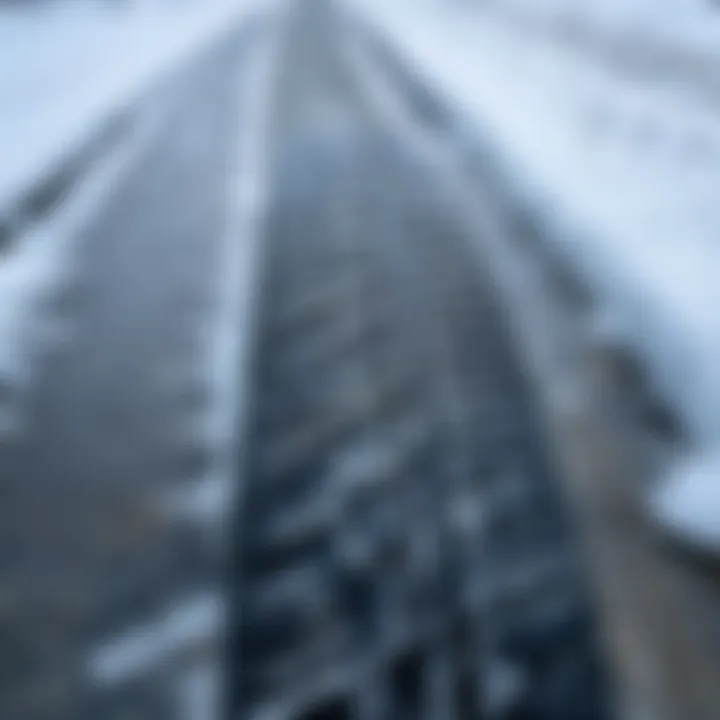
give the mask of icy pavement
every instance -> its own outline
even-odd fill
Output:
[[[554,240],[604,302],[615,332],[635,345],[647,363],[658,388],[677,408],[698,444],[697,453],[712,452],[720,439],[720,291],[716,270],[720,265],[720,208],[717,201],[720,178],[720,129],[715,112],[675,94],[675,89],[619,76],[600,63],[566,51],[540,36],[513,32],[508,25],[465,3],[383,4],[366,0],[355,2],[460,114],[469,132],[481,134],[481,142],[497,149],[521,196],[543,211]],[[720,480],[701,484],[706,511],[702,516],[689,512],[663,517],[677,530],[694,535],[698,523],[711,522],[702,535],[717,534],[720,521]],[[674,481],[672,506],[682,505],[686,496],[697,506],[699,485],[691,493],[679,492]]]
[[[271,0],[215,0],[209,3],[160,3],[120,7],[79,2],[44,5],[30,9],[5,8],[0,13],[0,224],[13,216],[15,202],[83,146],[117,109],[126,109],[172,69],[189,59],[220,33],[251,12],[271,6]],[[62,207],[43,220],[23,229],[0,254],[0,436],[17,428],[17,394],[30,376],[30,358],[60,327],[47,313],[50,295],[58,291],[71,268],[73,238],[129,166],[148,134],[142,127],[109,153],[100,156],[77,190]]]
[[[58,206],[29,225],[0,255],[0,285],[13,301],[0,307],[14,317],[1,341],[0,373],[11,354],[23,383],[11,372],[8,383],[20,415],[20,432],[0,439],[3,487],[7,486],[3,532],[17,552],[5,557],[4,574],[17,600],[5,619],[18,629],[18,642],[29,649],[32,661],[0,689],[2,717],[29,717],[36,695],[43,695],[48,717],[80,717],[92,705],[89,717],[105,716],[95,705],[118,705],[117,713],[159,717],[151,708],[174,705],[176,688],[189,711],[162,717],[215,717],[199,714],[208,694],[213,632],[221,618],[213,611],[224,565],[224,524],[220,522],[233,484],[221,474],[233,460],[239,355],[246,352],[242,307],[250,303],[255,225],[262,207],[262,189],[257,167],[263,144],[257,133],[265,128],[253,89],[269,85],[258,59],[276,22],[240,22],[140,99],[121,141],[103,154]],[[210,493],[226,500],[178,517],[165,513],[165,499],[174,507]],[[64,684],[79,688],[58,699],[36,689]],[[78,597],[83,609],[68,621],[66,597]],[[46,324],[62,342],[37,346]],[[91,686],[83,671],[97,654],[100,664]],[[128,540],[140,517],[149,519],[133,542]],[[52,637],[51,645],[34,639]]]
[[[543,36],[559,45],[600,62],[626,78],[633,75],[646,82],[673,86],[682,93],[716,108],[720,105],[720,6],[710,0],[629,0],[602,0],[590,3],[579,0],[489,0],[482,5],[485,10],[517,31]]]
[[[663,523],[678,532],[693,548],[702,552],[715,553],[720,545],[720,528],[718,494],[718,477],[720,477],[720,454],[713,456],[690,457],[679,466],[674,475],[652,499],[651,512]]]

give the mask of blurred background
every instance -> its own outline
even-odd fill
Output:
[[[710,720],[720,717],[720,319],[720,197],[720,8],[711,0],[6,0],[0,3],[0,717],[17,720]]]

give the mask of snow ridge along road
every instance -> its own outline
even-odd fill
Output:
[[[253,243],[251,221],[260,197],[250,183],[258,180],[237,164],[254,161],[256,149],[243,143],[257,139],[246,125],[256,112],[245,87],[270,19],[265,16],[229,27],[190,62],[181,65],[138,106],[152,119],[134,154],[122,153],[121,172],[113,176],[111,201],[83,206],[79,223],[68,230],[72,271],[63,276],[63,291],[48,300],[43,312],[61,317],[71,335],[38,351],[22,402],[22,425],[0,444],[0,469],[6,494],[0,521],[9,548],[0,565],[7,592],[0,607],[0,627],[9,634],[3,650],[11,658],[23,651],[27,664],[5,663],[14,670],[0,678],[0,716],[16,718],[112,719],[135,714],[159,719],[177,717],[177,684],[170,679],[178,635],[191,639],[181,652],[209,653],[219,605],[215,590],[222,563],[216,539],[202,522],[181,522],[167,498],[179,497],[207,474],[231,431],[219,425],[234,418],[211,421],[220,393],[232,396],[236,387],[213,387],[235,379],[215,364],[220,354],[235,353],[234,344],[214,334],[243,332],[241,322],[229,329],[227,313],[238,313],[244,298],[223,298],[229,283],[242,295]],[[107,650],[96,677],[87,674],[91,654],[124,636],[128,652]],[[201,705],[204,683],[194,676],[186,684],[194,706]],[[57,218],[72,206],[70,199]]]
[[[720,284],[716,281],[720,255],[717,189],[720,178],[720,134],[715,111],[705,103],[692,101],[673,84],[650,83],[558,45],[539,33],[535,36],[468,4],[385,4],[364,0],[352,2],[396,45],[461,119],[454,130],[491,147],[512,191],[525,204],[535,208],[537,218],[547,228],[548,251],[558,253],[591,290],[600,305],[597,328],[603,340],[630,346],[646,366],[653,389],[677,412],[692,441],[692,479],[685,477],[685,460],[669,476],[667,493],[662,489],[654,511],[675,532],[707,548],[710,537],[720,537],[720,484],[715,480],[720,439],[720,359]],[[695,513],[699,503],[716,509],[711,513]]]
[[[272,9],[275,0],[216,0],[199,8],[148,12],[91,9],[83,2],[24,10],[4,8],[0,13],[0,65],[13,71],[0,74],[0,155],[2,162],[0,169],[0,436],[13,431],[20,421],[21,396],[37,355],[68,331],[67,318],[48,317],[48,309],[72,273],[78,236],[100,211],[145,147],[156,139],[150,126],[158,123],[151,117],[163,112],[152,99],[162,95],[182,70],[198,60],[207,49],[258,11]]]
[[[72,164],[116,117],[132,112],[134,104],[162,80],[211,44],[250,14],[272,6],[273,0],[213,0],[182,8],[175,4],[143,11],[93,8],[81,2],[21,11],[5,8],[0,13],[0,66],[13,70],[0,76],[0,157],[4,158],[0,172],[0,218],[5,233],[12,231],[22,196],[34,192],[38,184],[64,172],[58,165]]]

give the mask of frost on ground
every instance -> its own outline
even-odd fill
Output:
[[[617,331],[637,347],[649,366],[656,384],[681,414],[702,452],[711,452],[720,439],[720,284],[716,276],[720,261],[720,208],[716,200],[720,181],[720,125],[714,112],[676,95],[673,88],[618,75],[595,60],[571,54],[541,36],[513,32],[512,27],[468,3],[382,4],[368,0],[355,1],[461,115],[470,132],[483,133],[481,141],[498,149],[522,197],[541,209],[552,230],[553,239],[602,299]],[[720,481],[703,483],[704,503],[711,503],[716,517],[720,517]],[[686,492],[673,493],[673,505],[683,505]],[[667,524],[677,529],[676,516],[666,515]],[[688,512],[696,501],[688,494]]]

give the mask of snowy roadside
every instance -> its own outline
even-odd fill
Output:
[[[18,195],[25,192],[56,163],[76,150],[106,117],[125,108],[158,78],[198,50],[215,35],[228,27],[232,20],[268,4],[268,0],[213,0],[207,3],[165,3],[147,6],[150,10],[93,9],[83,2],[45,6],[33,12],[0,11],[0,86],[0,158],[0,213],[4,213]]]
[[[49,6],[30,11],[8,10],[0,11],[0,66],[12,72],[0,72],[0,328],[0,437],[18,429],[21,392],[30,379],[32,360],[39,348],[62,338],[68,332],[67,319],[51,317],[51,299],[71,283],[74,240],[80,227],[91,217],[157,130],[157,108],[139,101],[155,83],[211,42],[213,38],[257,9],[269,7],[271,0],[217,0],[210,4],[188,4],[184,10],[166,3],[164,12],[91,10],[83,3]],[[17,222],[26,199],[59,173],[91,144],[95,146],[83,172],[59,206],[41,206],[40,211]],[[115,140],[97,147],[98,133],[119,114],[130,112],[132,119]],[[15,221],[11,237],[2,234]]]
[[[720,541],[720,484],[714,477],[717,461],[712,460],[720,439],[720,285],[716,279],[720,258],[717,188],[720,177],[720,126],[714,113],[702,106],[693,107],[678,98],[673,89],[622,78],[601,65],[567,52],[542,39],[512,32],[508,25],[464,4],[456,7],[399,3],[391,7],[367,0],[354,1],[460,115],[467,129],[498,150],[516,184],[518,194],[540,209],[552,229],[553,239],[604,303],[613,331],[634,345],[647,363],[657,387],[681,413],[703,457],[692,469],[692,489],[685,470],[679,470],[682,481],[667,484],[653,507],[676,530],[706,544]],[[696,511],[698,504],[706,509],[701,517]]]
[[[268,138],[271,99],[284,27],[282,20],[274,23],[248,60],[241,79],[238,100],[242,109],[238,147],[230,148],[235,166],[227,191],[229,200],[222,254],[221,271],[210,322],[206,324],[205,360],[201,367],[201,378],[208,390],[209,402],[194,431],[211,452],[212,461],[208,470],[179,489],[158,499],[160,512],[172,522],[189,523],[216,542],[224,555],[231,540],[230,511],[237,503],[236,463],[237,437],[243,435],[245,401],[252,344],[248,341],[258,300],[257,285],[261,232],[267,202]],[[127,626],[92,650],[87,670],[95,683],[108,688],[121,686],[140,676],[150,677],[179,662],[176,687],[177,717],[189,720],[211,720],[220,716],[219,705],[223,681],[221,655],[227,619],[225,594],[218,585],[197,596],[176,598],[148,624]]]
[[[716,108],[720,103],[720,9],[709,0],[602,0],[591,3],[575,0],[486,0],[481,9],[506,22],[516,30],[543,36],[561,46],[598,61],[626,76],[633,75],[644,81],[674,86],[692,101],[705,102]]]
[[[720,8],[710,0],[598,0],[591,2],[584,0],[492,0],[488,6],[505,10],[551,27],[564,26],[568,31],[572,28],[610,38],[623,36],[635,38],[639,42],[669,48],[675,51],[683,50],[692,55],[702,55],[715,60],[720,56]]]
[[[157,132],[160,118],[157,112],[147,112],[141,116],[132,133],[114,148],[90,171],[82,184],[48,220],[28,229],[13,249],[0,257],[0,438],[19,431],[21,422],[20,414],[22,393],[32,379],[32,359],[41,348],[64,341],[71,330],[67,319],[52,312],[51,304],[63,292],[70,292],[73,281],[74,241],[80,228],[100,205],[106,201],[121,178]]]

